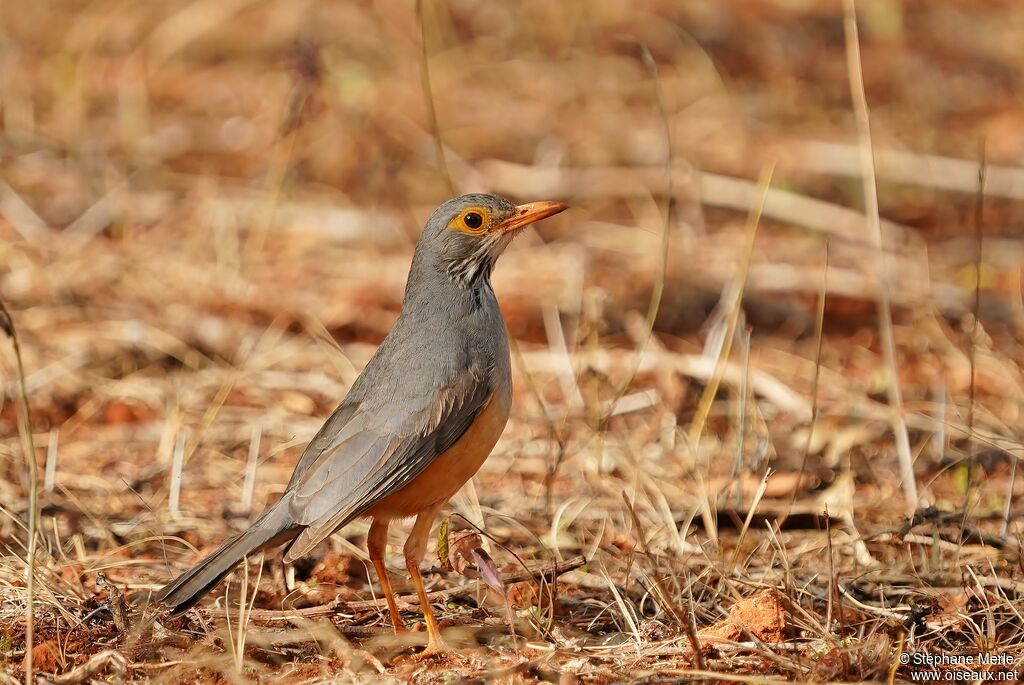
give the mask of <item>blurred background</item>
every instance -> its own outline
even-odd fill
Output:
[[[769,586],[792,544],[811,573],[826,568],[820,512],[834,517],[836,566],[854,574],[881,567],[942,573],[972,560],[963,535],[927,549],[872,538],[918,506],[973,515],[971,529],[1020,540],[1024,322],[1024,4],[877,0],[857,6],[863,77],[871,119],[882,242],[866,208],[842,2],[828,0],[482,2],[471,0],[203,0],[150,3],[95,0],[0,4],[0,291],[20,334],[44,497],[45,577],[39,643],[102,601],[98,569],[127,591],[155,587],[279,495],[302,448],[344,393],[398,315],[409,258],[420,228],[437,203],[465,191],[497,192],[518,201],[562,199],[574,208],[519,237],[495,270],[494,285],[513,339],[516,387],[512,421],[490,462],[452,505],[459,517],[489,531],[498,564],[539,563],[585,553],[593,562],[569,577],[561,606],[537,606],[534,630],[559,653],[572,630],[590,658],[573,673],[622,673],[608,644],[649,646],[684,634],[674,603],[692,605],[695,627],[713,626],[731,602],[751,591],[737,577]],[[299,589],[287,597],[266,578],[257,606],[273,608],[371,596],[360,549],[364,528],[355,525],[297,574]],[[4,559],[5,579],[25,572],[16,555],[26,501],[16,421],[15,358],[6,345],[0,355],[0,538],[15,554]],[[55,653],[52,671],[82,662],[109,636],[77,627]],[[871,677],[884,647],[873,643],[821,677]],[[892,305],[894,364],[888,362],[877,312],[880,287]],[[16,617],[24,590],[11,579],[0,591]],[[649,602],[651,577],[675,579],[661,601]],[[901,391],[906,445],[892,409],[894,385]],[[790,599],[812,613],[823,608],[824,594]],[[643,668],[689,657],[644,652]],[[900,454],[913,459],[914,491],[911,501]],[[750,226],[772,169],[756,236]],[[458,581],[440,573],[435,588]]]

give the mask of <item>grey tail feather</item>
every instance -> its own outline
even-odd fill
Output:
[[[282,506],[283,502],[279,502],[258,518],[247,530],[228,540],[189,570],[185,572],[159,590],[154,597],[156,601],[170,608],[174,615],[180,614],[193,606],[247,556],[257,551],[293,538],[301,529],[294,524],[287,506]]]

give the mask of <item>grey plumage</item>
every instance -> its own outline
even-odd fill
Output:
[[[246,556],[266,547],[287,543],[286,562],[301,556],[335,531],[414,481],[435,459],[459,441],[490,401],[499,400],[506,409],[511,399],[511,375],[505,326],[489,280],[494,262],[528,218],[525,210],[502,198],[490,195],[466,195],[446,202],[434,212],[418,240],[398,320],[347,395],[306,448],[298,462],[283,496],[245,531],[230,540],[157,593],[156,599],[179,613],[193,605]],[[452,229],[452,223],[469,207],[482,207],[492,226],[509,225],[509,230],[479,233]]]

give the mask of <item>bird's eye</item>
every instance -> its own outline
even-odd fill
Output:
[[[448,225],[449,229],[464,233],[475,235],[480,235],[490,223],[490,214],[487,208],[480,206],[472,206],[463,210],[451,219]]]

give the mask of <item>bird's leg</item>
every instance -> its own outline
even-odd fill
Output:
[[[447,651],[447,647],[442,639],[436,620],[425,592],[423,580],[420,574],[419,565],[424,557],[430,530],[438,512],[443,505],[443,502],[418,514],[416,521],[404,547],[405,560],[410,577],[415,587],[425,620],[428,636],[428,643],[426,649],[420,656]]]
[[[388,519],[373,518],[367,537],[367,551],[377,575],[388,606],[395,634],[407,631],[400,615],[390,580],[388,576],[384,561],[389,523]]]

